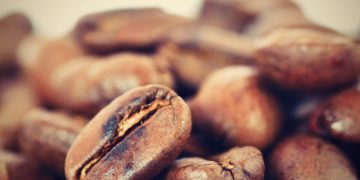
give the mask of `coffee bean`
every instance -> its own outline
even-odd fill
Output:
[[[107,53],[120,50],[137,49],[137,50],[141,49],[152,48],[168,30],[188,21],[187,19],[179,16],[168,14],[156,8],[145,8],[143,9],[137,9],[117,10],[97,13],[86,16],[80,19],[74,31],[75,36],[84,47],[89,50],[96,53]]]
[[[97,112],[99,108],[104,106],[116,97],[133,88],[143,85],[155,83],[162,84],[172,87],[172,76],[166,71],[161,70],[152,60],[150,57],[136,54],[116,54],[109,57],[97,59],[85,58],[69,63],[57,69],[53,74],[50,83],[55,93],[52,99],[60,105],[72,109],[78,109],[85,112]],[[68,97],[68,99],[64,99],[63,97]]]
[[[242,64],[254,64],[253,55],[253,48],[252,39],[235,33],[211,26],[209,26],[199,23],[191,23],[183,25],[172,31],[168,35],[165,39],[163,44],[159,51],[158,55],[165,58],[170,64],[170,66],[176,75],[184,84],[193,88],[198,88],[207,75],[213,71],[222,67],[231,65]]]
[[[274,140],[279,129],[280,121],[279,107],[273,98],[261,86],[258,71],[254,68],[246,66],[233,66],[224,68],[214,72],[207,78],[190,104],[194,125],[203,132],[207,133],[208,137],[213,139],[214,142],[221,143],[231,146],[238,145],[238,146],[247,145],[252,145],[260,148],[264,148]]]
[[[256,56],[257,63],[264,74],[280,86],[300,91],[307,91],[322,90],[336,87],[356,80],[360,70],[359,46],[356,45],[352,39],[336,33],[332,31],[328,31],[323,29],[305,28],[280,28],[272,31],[258,41],[257,45]]]
[[[48,111],[44,109],[34,109],[28,112],[24,117],[23,123],[20,132],[19,141],[22,151],[28,156],[38,161],[45,166],[54,171],[59,175],[64,175],[64,167],[66,154],[71,145],[80,131],[86,123],[85,119],[81,117],[73,117],[65,113]]]
[[[182,99],[171,90],[163,86],[157,85],[150,85],[132,89],[121,96],[117,98],[99,112],[81,132],[68,152],[66,159],[65,170],[67,179],[149,179],[157,174],[176,158],[183,148],[190,134],[191,126],[190,112],[188,107]]]
[[[360,89],[350,88],[352,89],[347,89],[335,95],[326,101],[316,109],[311,118],[309,125],[312,130],[317,133],[321,135],[330,135],[331,137],[345,141],[355,142],[360,143]]]
[[[221,179],[244,180],[262,180],[264,177],[264,170],[265,170],[263,158],[261,152],[257,149],[253,147],[247,146],[241,148],[235,147],[226,152],[211,158],[209,158],[213,160],[207,160],[200,158],[194,157],[190,158],[186,158],[180,159],[174,162],[167,173],[166,178],[168,180],[176,180],[180,179],[184,180],[199,179]]]
[[[347,179],[357,179],[356,173],[354,171],[352,166],[343,153],[339,151],[336,147],[316,137],[308,135],[301,134],[289,138],[280,143],[273,151],[270,159],[269,170],[273,179],[282,179],[286,180],[295,179]]]

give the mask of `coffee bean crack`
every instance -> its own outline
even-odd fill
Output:
[[[235,166],[230,160],[225,160],[225,161],[218,163],[222,168],[223,170],[229,172],[233,180],[234,179],[235,179],[234,175],[232,171],[233,168],[234,170]]]

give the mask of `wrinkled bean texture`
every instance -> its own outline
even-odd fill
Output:
[[[280,143],[273,151],[271,157],[270,156],[269,170],[273,179],[285,180],[296,179],[346,179],[348,180],[357,179],[356,173],[348,160],[344,154],[334,146],[317,137],[301,134],[289,138]]]
[[[332,88],[355,81],[360,71],[360,46],[351,39],[342,35],[322,29],[306,28],[280,28],[272,31],[262,38],[257,42],[256,60],[259,67],[265,75],[280,86],[300,91],[311,91],[322,90]]]
[[[81,132],[71,147],[66,158],[65,171],[67,179],[99,179],[103,178],[114,179],[149,179],[155,176],[176,158],[183,148],[190,134],[191,126],[190,110],[184,101],[171,90],[163,86],[155,85],[149,85],[130,90],[121,96],[117,98],[99,112],[87,125]]]
[[[185,180],[200,179],[214,179],[212,180],[219,179],[244,180],[262,180],[264,177],[264,170],[265,168],[263,158],[261,152],[256,148],[250,146],[246,146],[241,148],[235,147],[223,153],[210,158],[210,160],[206,160],[201,158],[193,157],[180,159],[174,162],[167,173],[166,178],[168,180],[174,180],[181,179]]]
[[[64,174],[65,157],[68,150],[82,128],[86,123],[85,119],[81,117],[73,117],[65,113],[48,111],[44,109],[38,108],[30,111],[24,116],[22,125],[20,130],[19,141],[22,152],[55,172],[60,175]]]

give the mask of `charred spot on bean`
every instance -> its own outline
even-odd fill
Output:
[[[105,161],[113,161],[113,157],[116,156],[120,156],[127,151],[129,147],[128,148],[129,143],[130,143],[128,139],[122,139],[124,140],[120,143],[122,144],[117,145],[111,149],[111,154],[110,156],[106,156],[102,159]],[[142,126],[141,126],[137,128],[136,131],[134,131],[135,136],[140,138],[142,135],[143,137],[146,132],[146,128]],[[125,168],[125,172],[128,169],[130,172],[132,169],[132,165],[130,166],[129,162]],[[132,132],[131,130],[129,133]],[[133,128],[135,129],[135,127]]]
[[[116,147],[115,151],[113,151],[111,152],[117,154],[115,155],[119,154],[123,154],[122,153],[126,152],[126,151],[128,148],[128,142],[129,141],[125,140],[121,143],[121,145]],[[104,161],[112,161],[112,157],[109,156],[109,158],[105,158],[104,156]]]
[[[145,102],[145,106],[146,104],[147,106],[151,104],[155,99],[155,96],[148,96],[150,97],[146,98]]]
[[[103,131],[102,138],[110,136],[114,133],[116,129],[114,128],[118,122],[118,116],[114,116],[116,115],[112,116],[111,116],[107,122],[103,125]]]
[[[139,138],[145,135],[146,133],[146,128],[143,126],[138,126],[138,128],[135,132],[136,137],[140,137]]]

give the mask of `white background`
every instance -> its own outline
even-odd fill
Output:
[[[74,25],[78,18],[88,13],[111,9],[116,9],[132,7],[159,7],[169,12],[189,17],[195,17],[197,14],[202,3],[202,0],[130,0],[45,0],[0,0],[0,17],[1,17],[13,11],[22,11],[30,17],[38,34],[43,36],[52,37],[60,36],[68,32]],[[360,0],[293,0],[301,7],[302,7],[306,15],[314,21],[325,26],[329,27],[349,35],[355,35],[359,33],[360,29]]]

